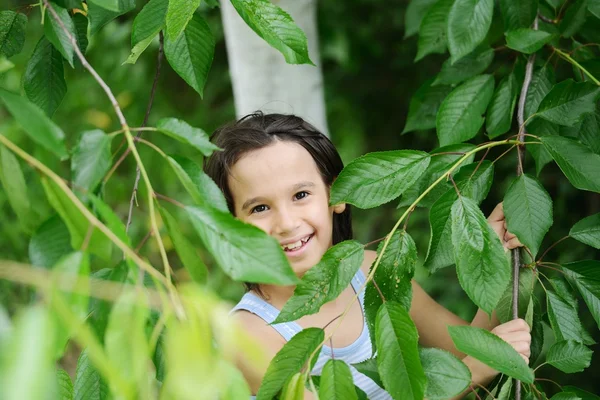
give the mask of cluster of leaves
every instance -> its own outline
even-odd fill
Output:
[[[413,97],[404,132],[435,128],[441,147],[430,152],[407,150],[372,153],[351,162],[334,183],[330,200],[369,209],[401,197],[400,204],[409,207],[380,246],[365,289],[365,310],[374,348],[379,356],[350,367],[340,360],[329,360],[318,379],[321,398],[365,398],[353,384],[350,368],[356,368],[386,389],[395,398],[449,398],[470,387],[469,369],[454,356],[439,349],[420,349],[417,330],[409,316],[411,279],[417,260],[417,248],[406,229],[397,229],[416,206],[430,207],[431,239],[425,262],[432,272],[455,264],[461,285],[473,302],[488,313],[495,309],[502,322],[511,318],[510,262],[478,206],[487,195],[493,181],[495,163],[474,156],[483,150],[520,143],[507,139],[476,146],[465,142],[486,133],[491,140],[512,130],[517,100],[522,99],[526,128],[533,136],[528,145],[539,171],[553,159],[576,188],[600,192],[600,116],[597,105],[600,88],[592,70],[599,58],[592,46],[581,47],[585,18],[600,18],[597,2],[580,0],[572,4],[503,1],[497,11],[492,0],[412,0],[408,13],[407,33],[420,33],[417,60],[431,53],[451,53],[437,77],[425,83]],[[110,169],[112,139],[122,133],[130,139],[130,128],[108,134],[97,130],[82,133],[77,146],[67,150],[64,131],[50,120],[66,89],[64,59],[72,66],[79,62],[75,46],[84,54],[88,38],[114,17],[135,9],[134,0],[61,0],[45,4],[44,32],[22,78],[26,98],[0,88],[0,99],[30,139],[62,160],[71,159],[71,190],[60,177],[1,135],[1,181],[23,226],[33,233],[29,246],[31,264],[48,268],[51,274],[28,269],[23,280],[39,285],[47,303],[24,310],[9,333],[0,330],[0,360],[0,396],[10,399],[67,398],[157,398],[225,398],[246,398],[250,391],[231,361],[237,348],[250,353],[255,346],[228,324],[220,304],[196,286],[176,290],[169,279],[171,267],[165,253],[162,275],[131,249],[126,227],[102,198]],[[193,199],[180,216],[190,220],[207,251],[228,275],[239,281],[297,285],[294,295],[280,312],[277,322],[291,321],[315,312],[347,287],[363,260],[363,246],[353,240],[336,245],[298,282],[277,242],[256,228],[233,219],[218,188],[193,160],[167,155],[157,148]],[[574,289],[578,291],[600,326],[600,278],[597,261],[583,261],[559,266],[566,279],[553,278],[544,286],[545,308],[533,293],[546,261],[535,258],[552,223],[552,200],[536,177],[526,174],[515,178],[504,197],[508,228],[526,245],[530,259],[521,273],[519,312],[533,326],[532,363],[541,357],[544,309],[557,342],[545,353],[545,362],[569,374],[589,366],[591,339],[580,323]],[[134,19],[130,62],[134,62],[157,36],[164,36],[165,54],[172,68],[201,95],[215,50],[209,29],[197,10],[201,1],[150,0]],[[527,383],[526,396],[544,396],[531,370],[511,347],[487,331],[469,327],[450,327],[455,347],[500,371],[505,376],[489,389],[499,398],[511,398],[515,379]],[[326,340],[324,330],[310,327],[292,338],[271,362],[257,398],[300,399],[318,352]],[[293,63],[309,63],[304,35],[285,12],[265,0],[231,0],[235,8],[252,29]],[[158,204],[148,180],[150,220],[156,219],[152,208],[155,204],[179,258],[197,284],[205,283],[208,270],[165,206]],[[15,154],[40,171],[46,197],[57,214],[36,227],[22,168]],[[209,157],[216,149],[202,130],[168,117],[152,128]],[[0,51],[7,59],[22,50],[26,17],[14,11],[0,12]],[[569,237],[600,249],[600,215],[593,215],[573,225]],[[64,371],[55,371],[53,363],[62,356],[70,338],[83,346],[74,385]],[[518,55],[513,71],[504,77],[486,74],[497,54],[490,46],[504,44]],[[561,57],[574,64],[574,78],[555,83],[549,57]],[[523,96],[517,96],[525,80],[525,56],[537,53],[532,79]],[[562,398],[596,398],[576,388],[563,388]],[[102,300],[103,287],[120,289],[109,296],[115,304]],[[539,30],[531,28],[540,12],[544,19]],[[95,266],[113,262],[114,268],[96,270]],[[161,232],[154,231],[154,239],[162,246]],[[562,50],[570,37],[571,53]]]

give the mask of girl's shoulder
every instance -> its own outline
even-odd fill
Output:
[[[370,250],[366,250],[365,249],[363,262],[360,268],[363,273],[365,277],[368,276],[370,268],[372,264],[375,260],[377,256],[377,255],[376,251]]]

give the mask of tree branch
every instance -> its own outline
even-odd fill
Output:
[[[525,146],[524,146],[526,131],[524,116],[526,98],[532,78],[533,68],[536,56],[535,53],[530,55],[526,65],[525,75],[518,105],[517,118],[519,129],[517,140],[520,144],[517,147],[518,162],[517,165],[517,176],[523,175],[523,168],[525,152]],[[521,263],[520,256],[520,249],[516,248],[512,250],[513,281],[512,294],[513,307],[512,314],[513,319],[518,319],[519,281],[520,267]],[[516,379],[515,396],[515,400],[521,400],[521,382]],[[538,30],[538,17],[536,16],[533,23],[533,29]]]

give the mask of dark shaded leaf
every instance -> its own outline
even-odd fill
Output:
[[[415,62],[432,53],[445,53],[447,46],[447,27],[448,15],[455,0],[439,0],[432,6],[431,6],[423,18],[419,30],[418,50],[416,55]]]
[[[436,122],[436,117],[439,107],[446,96],[451,92],[452,88],[449,86],[437,85],[439,86],[432,86],[432,80],[428,80],[419,88],[411,98],[405,127],[402,134],[417,130],[425,130],[435,128]]]
[[[538,0],[523,0],[519,1],[507,0],[500,0],[499,4],[503,17],[505,30],[509,31],[521,28],[529,28],[533,22],[538,10]]]
[[[34,234],[29,244],[28,254],[31,264],[35,266],[49,268],[55,264],[61,257],[69,253],[73,250],[70,235],[68,229],[59,216],[55,214],[43,223],[41,225]]]
[[[434,86],[441,85],[452,85],[457,84],[482,73],[487,69],[493,60],[494,56],[494,50],[490,48],[484,48],[482,49],[475,49],[474,51],[455,62],[451,62],[451,58],[443,62],[441,69],[432,85]]]
[[[15,12],[13,11],[5,10],[0,12],[0,55],[4,55],[7,59],[21,52],[23,48],[25,40],[25,30],[27,22],[27,16],[24,14]]]
[[[579,0],[574,3],[569,5],[559,26],[563,37],[569,38],[576,34],[586,21],[588,0]]]
[[[407,38],[419,32],[420,25],[422,21],[424,16],[437,0],[411,0],[406,8],[405,19],[405,31],[404,38]]]
[[[586,217],[578,222],[570,229],[569,236],[583,243],[600,250],[600,213]],[[600,276],[597,277],[600,281]]]
[[[492,139],[505,133],[510,130],[517,98],[518,84],[514,75],[512,73],[501,81],[493,95],[487,114],[486,125],[487,135]]]

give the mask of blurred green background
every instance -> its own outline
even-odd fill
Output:
[[[333,1],[318,1],[320,48],[323,67],[328,122],[332,138],[346,163],[365,152],[396,149],[416,149],[429,151],[439,145],[434,131],[414,132],[401,136],[411,96],[426,79],[434,77],[447,55],[432,55],[414,64],[417,36],[404,39],[404,18],[408,1],[355,0],[351,2]],[[203,12],[217,41],[215,55],[202,100],[164,61],[149,122],[150,127],[163,117],[177,117],[208,132],[235,118],[233,98],[219,9],[204,7]],[[138,9],[111,22],[90,39],[87,55],[90,62],[113,90],[131,127],[142,123],[155,70],[158,41],[154,42],[135,65],[122,64],[129,54],[132,19],[146,2],[138,1]],[[97,128],[109,132],[119,129],[119,124],[105,95],[88,73],[78,65],[74,70],[66,66],[67,94],[53,118],[65,131],[69,149],[75,144],[81,131]],[[544,242],[543,249],[568,233],[571,226],[583,217],[600,212],[600,195],[575,190],[553,162],[542,171],[540,179],[554,200],[554,224]],[[25,1],[3,0],[1,9],[21,9],[29,18],[25,47],[21,54],[12,58],[13,68],[0,67],[0,87],[19,92],[25,65],[43,31],[39,8]],[[471,319],[476,309],[459,287],[453,268],[447,268],[431,276],[421,268],[416,278],[436,300],[465,319]],[[32,233],[23,230],[9,205],[3,187],[0,191],[0,258],[29,262],[28,245]],[[385,236],[401,213],[393,202],[372,210],[354,210],[354,232],[357,239],[364,243]],[[149,148],[140,145],[140,152],[156,190],[186,204],[189,197],[167,164]],[[135,174],[135,162],[129,156],[102,190],[105,200],[125,221]],[[4,109],[0,107],[0,131],[68,180],[70,175],[70,162],[62,162],[32,143],[19,129]],[[494,186],[482,207],[486,216],[501,199],[515,174],[516,156],[514,152],[497,162]],[[580,374],[566,375],[550,367],[542,367],[542,376],[567,384],[573,384],[594,393],[600,393],[600,383],[593,379],[600,370],[600,356],[595,354],[590,368]],[[12,314],[36,297],[31,289],[0,280],[0,303]],[[592,258],[600,259],[597,251],[570,239],[549,252],[548,261],[563,262]],[[410,217],[409,232],[416,241],[421,261],[426,256],[429,238],[428,210],[419,209]],[[44,196],[38,174],[23,164],[39,225],[53,213]],[[210,286],[226,300],[236,302],[243,293],[242,285],[231,281],[216,268],[211,268]],[[135,208],[130,233],[135,246],[150,229],[146,216],[145,193],[142,183],[139,206]],[[198,155],[173,141],[149,132],[144,136],[168,153],[181,154],[201,162]],[[501,73],[525,62],[510,51],[501,51],[489,70]],[[600,332],[584,304],[580,300],[581,319],[596,341],[600,341]],[[201,249],[199,241],[188,222],[174,207],[170,209],[180,217],[182,231]],[[154,261],[159,261],[155,244],[151,239],[140,252]],[[557,67],[557,81],[571,73],[571,67],[559,61]],[[529,156],[524,163],[528,172],[535,175],[533,160]],[[181,265],[172,250],[170,256],[176,269]],[[598,27],[600,20],[589,17],[587,24]],[[94,260],[94,270],[110,266]],[[115,154],[122,138],[118,137],[112,142]],[[487,158],[493,159],[503,151],[494,149]],[[178,274],[180,280],[187,280],[185,273],[181,269]],[[211,259],[203,253],[205,261],[212,267]],[[556,390],[543,383],[549,393]],[[596,345],[591,347],[596,353],[600,347]],[[482,142],[481,135],[472,142]]]

